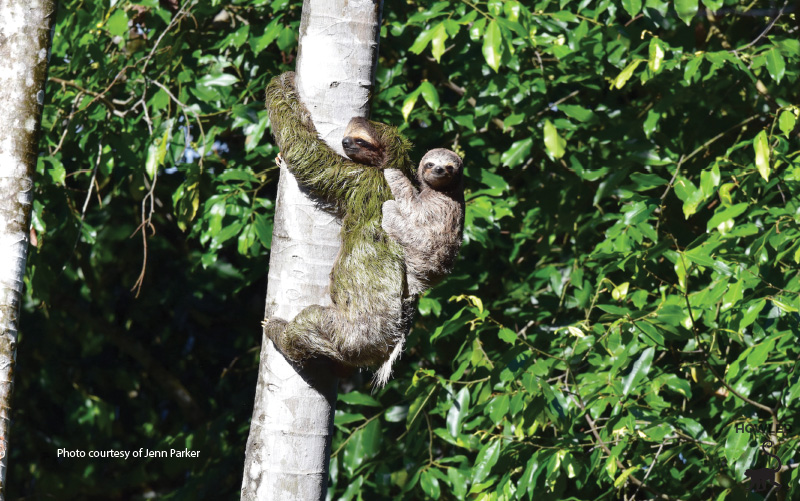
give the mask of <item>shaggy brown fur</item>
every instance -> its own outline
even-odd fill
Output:
[[[286,73],[271,80],[267,88],[267,106],[275,138],[287,166],[301,185],[313,195],[324,199],[342,219],[342,246],[331,273],[331,307],[312,305],[300,312],[291,322],[273,317],[264,322],[265,333],[288,359],[299,362],[314,356],[323,356],[345,365],[356,367],[382,364],[375,378],[378,385],[383,385],[389,378],[392,362],[400,355],[414,310],[414,297],[406,294],[406,274],[402,248],[384,232],[380,223],[383,203],[391,198],[391,192],[383,175],[384,168],[414,171],[407,152],[412,145],[392,127],[381,123],[355,119],[348,128],[356,157],[375,164],[369,166],[349,160],[338,155],[319,138],[306,109],[300,101],[294,86],[294,74]]]
[[[463,192],[462,160],[458,155],[448,149],[435,149],[428,152],[419,163],[418,175],[421,191],[417,192],[410,182],[401,171],[394,169],[385,169],[384,174],[395,199],[384,202],[382,228],[404,248],[407,272],[408,294],[414,296],[423,292],[442,280],[452,269],[462,242],[465,203]]]

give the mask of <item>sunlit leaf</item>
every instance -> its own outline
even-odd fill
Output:
[[[527,137],[524,139],[514,142],[508,150],[500,157],[503,164],[509,167],[513,167],[522,164],[528,157],[532,148],[533,142],[533,137]]]
[[[675,0],[675,8],[678,15],[688,26],[690,24],[693,18],[698,12],[698,0]]]
[[[558,131],[554,125],[549,120],[545,120],[544,125],[544,142],[546,150],[550,156],[556,159],[563,157],[565,152],[566,141],[558,134]]]
[[[420,84],[419,90],[423,98],[430,108],[435,111],[439,109],[439,96],[437,91],[435,87],[429,81],[425,81]]]
[[[408,121],[410,114],[414,108],[416,102],[422,91],[422,87],[418,87],[418,88],[406,97],[401,108],[401,112],[403,116],[404,120]]]
[[[440,23],[432,32],[431,40],[432,54],[435,59],[438,63],[445,51],[445,43],[448,37],[448,35],[444,23]]]
[[[793,130],[795,126],[796,122],[796,117],[793,112],[788,110],[784,110],[780,115],[779,120],[779,126],[784,135],[788,138],[790,134]]]
[[[766,62],[767,68],[772,78],[779,83],[782,79],[785,73],[785,61],[779,50],[776,47],[767,52],[766,57]]]
[[[623,0],[622,3],[623,7],[630,16],[633,17],[637,15],[641,11],[642,5],[642,0]]]
[[[492,20],[488,25],[484,34],[482,51],[487,64],[496,71],[498,71],[500,64],[504,46],[502,42],[502,36],[501,31],[496,21]]]
[[[625,86],[626,82],[630,79],[633,73],[638,66],[642,61],[641,59],[637,59],[628,64],[617,76],[612,82],[612,88],[621,89]]]
[[[654,72],[658,72],[661,68],[662,62],[664,58],[665,52],[659,39],[655,38],[652,38],[649,45],[649,55],[648,66],[650,70]]]
[[[755,153],[755,161],[759,173],[765,181],[769,180],[771,170],[769,161],[770,155],[770,149],[768,143],[767,135],[766,131],[762,130],[757,135],[753,142]]]

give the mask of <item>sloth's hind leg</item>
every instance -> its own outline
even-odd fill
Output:
[[[334,306],[328,307],[313,305],[304,309],[290,322],[273,317],[264,323],[265,332],[283,354],[292,361],[301,362],[309,358],[320,356],[351,366],[363,366],[381,363],[388,357],[394,347],[381,334],[385,326],[381,325],[380,318],[370,315],[357,315],[354,319]]]

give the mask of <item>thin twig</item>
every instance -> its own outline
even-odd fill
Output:
[[[742,47],[728,51],[735,54],[739,51],[750,47],[754,45],[761,39],[770,31],[777,21],[782,15],[784,11],[788,4],[788,0],[784,4],[779,10],[776,16],[760,34],[752,41],[744,46]]]
[[[697,328],[689,301],[688,292],[684,291],[684,295],[695,340],[698,346],[702,351],[703,363],[712,373],[720,383],[734,395],[743,401],[755,407],[763,410],[769,413],[773,417],[775,416],[775,412],[772,408],[754,401],[744,396],[738,392],[725,381],[711,364],[708,360],[708,354],[704,348],[698,335],[698,328]]]
[[[656,454],[648,468],[645,475],[642,480],[643,483],[649,476],[663,448],[665,441],[663,441],[659,446],[658,450]],[[636,499],[636,496],[640,489],[642,485],[639,485],[631,497],[631,499]]]

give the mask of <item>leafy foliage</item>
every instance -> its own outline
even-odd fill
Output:
[[[797,13],[793,4],[731,0],[499,1],[460,1],[386,3],[373,119],[400,125],[420,153],[437,146],[459,147],[465,155],[468,195],[466,239],[455,274],[420,300],[420,315],[391,384],[371,396],[357,376],[339,399],[331,469],[332,499],[605,499],[666,496],[677,499],[747,499],[744,469],[777,465],[758,450],[764,434],[737,433],[736,425],[785,425],[772,451],[789,465],[796,449],[800,303],[800,189]],[[20,345],[15,418],[11,440],[10,494],[110,499],[159,495],[169,499],[217,498],[237,493],[250,410],[276,179],[261,93],[269,77],[292,68],[300,13],[298,2],[254,0],[196,2],[179,11],[173,2],[62,2],[53,50],[34,218],[38,247],[32,250]],[[56,458],[56,448],[92,450],[186,447],[201,451],[200,459],[97,460]],[[795,467],[779,474],[785,500],[800,488]],[[140,293],[132,292],[143,263],[142,231],[147,231],[147,263]]]

